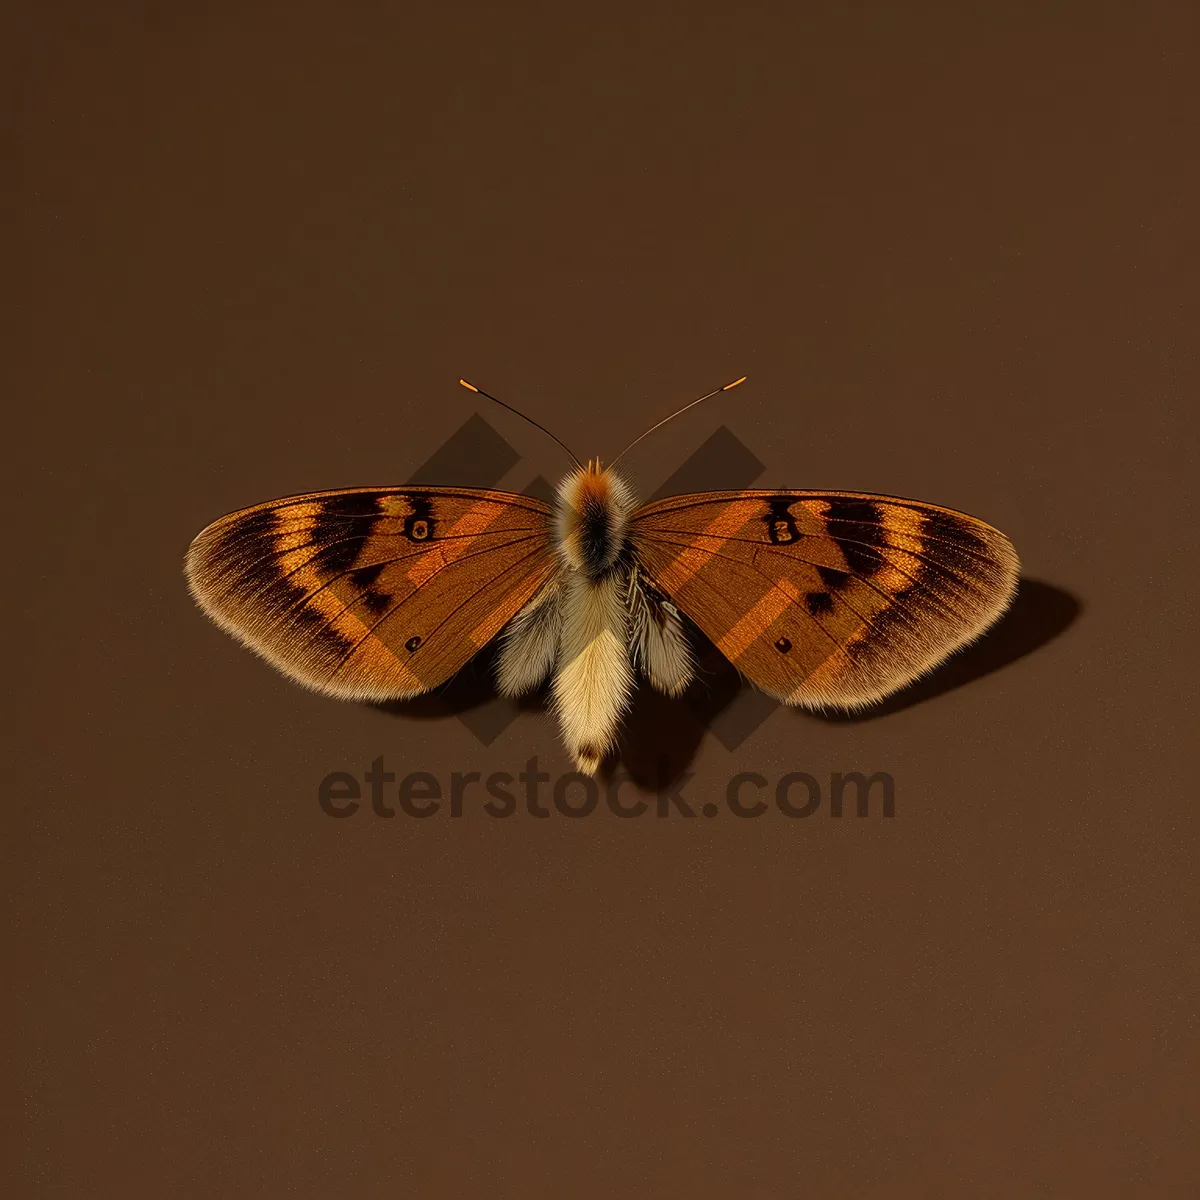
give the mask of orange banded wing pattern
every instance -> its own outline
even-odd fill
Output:
[[[193,542],[186,560],[187,579],[195,600],[213,620],[290,677],[318,691],[346,699],[377,700],[415,695],[439,686],[480,650],[544,583],[555,569],[547,505],[530,497],[489,490],[439,487],[407,487],[317,492],[258,505],[227,515],[207,527]]]
[[[857,493],[753,491],[703,493],[672,497],[644,506],[632,518],[634,549],[642,570],[714,643],[739,671],[764,691],[791,705],[852,708],[878,701],[928,671],[985,630],[1005,611],[1016,589],[1019,563],[1010,541],[997,530],[965,514],[911,500]]]

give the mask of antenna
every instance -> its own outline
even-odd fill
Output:
[[[673,419],[698,404],[723,392],[728,391],[746,381],[747,375],[732,382],[710,392],[694,400],[680,408],[648,429],[636,438],[609,463],[610,468],[631,449],[647,436]]]
[[[482,390],[464,379],[459,379],[460,385],[469,390],[490,399],[520,417],[546,434],[556,442],[568,455],[582,471],[583,465],[570,449],[555,435],[543,426],[514,407]]]

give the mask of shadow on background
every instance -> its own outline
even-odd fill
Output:
[[[858,723],[877,719],[919,704],[981,678],[1026,656],[1055,639],[1075,622],[1082,610],[1082,602],[1069,593],[1044,582],[1022,577],[1015,600],[1000,621],[980,639],[955,654],[933,672],[871,708],[854,713],[806,714],[822,720],[841,723]]]
[[[708,640],[696,633],[697,678],[682,699],[669,699],[640,682],[624,722],[619,742],[619,763],[637,785],[649,791],[664,788],[677,781],[690,766],[707,731],[732,752],[782,705],[749,686]],[[1070,593],[1042,581],[1022,578],[1015,601],[1002,619],[981,639],[956,654],[934,672],[873,707],[856,713],[811,713],[797,710],[805,718],[837,723],[861,723],[887,716],[957,689],[1021,659],[1055,639],[1076,621],[1083,604]],[[517,700],[498,698],[493,687],[497,647],[495,642],[442,687],[426,695],[371,706],[399,717],[422,720],[458,717],[484,745],[490,745],[522,712],[544,712],[548,706],[548,685]],[[602,769],[601,778],[610,779],[618,764],[611,760]]]
[[[641,686],[626,721],[620,750],[623,766],[640,786],[653,789],[675,782],[689,767],[707,730],[732,752],[782,705],[751,687],[705,638],[697,643],[698,678],[681,703]],[[925,702],[977,680],[1038,650],[1068,629],[1082,612],[1082,603],[1072,594],[1042,581],[1022,578],[1012,606],[994,627],[978,641],[960,651],[932,673],[871,708],[852,713],[796,711],[801,717],[835,723],[859,723],[871,721]]]

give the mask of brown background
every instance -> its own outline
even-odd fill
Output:
[[[15,953],[10,1125],[18,1196],[1179,1196],[1199,1164],[1190,1142],[1194,771],[1183,758],[1191,529],[1181,479],[1194,471],[1196,158],[1195,5],[1179,3],[1019,5],[48,4],[26,5],[6,37],[17,163],[8,475],[15,765],[5,803]],[[990,519],[1018,544],[1036,601],[949,685],[873,720],[840,723],[779,711],[732,754],[710,736],[689,752],[690,796],[719,799],[734,772],[888,770],[897,780],[896,819],[507,819],[329,819],[316,805],[317,782],[332,769],[517,770],[532,753],[553,774],[568,768],[549,716],[527,713],[485,749],[455,716],[399,715],[322,699],[290,685],[205,622],[186,597],[179,564],[190,537],[223,511],[297,490],[402,481],[479,407],[454,382],[462,374],[517,402],[585,453],[609,455],[670,407],[744,372],[751,382],[646,443],[630,466],[648,492],[723,423],[767,464],[766,483],[915,494]],[[554,444],[495,408],[483,414],[523,455],[505,485],[561,470]]]

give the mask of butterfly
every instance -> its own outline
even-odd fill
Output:
[[[641,505],[613,464],[581,463],[557,437],[512,407],[462,380],[461,384],[542,428],[575,460],[550,504],[529,496],[487,489],[431,486],[357,488],[302,494],[236,511],[205,527],[188,549],[185,570],[192,597],[212,620],[295,681],[332,697],[373,702],[412,697],[439,687],[497,637],[496,684],[506,697],[527,693],[552,678],[552,696],[563,739],[579,770],[592,775],[612,752],[638,676],[669,697],[681,695],[695,677],[692,626],[701,631],[746,679],[783,703],[810,709],[855,709],[880,700],[931,670],[994,623],[1015,596],[1020,562],[1008,537],[978,519],[932,504],[870,493],[769,490],[714,491],[675,496]],[[636,439],[620,456],[667,420],[743,382],[744,377],[686,405]]]

